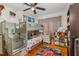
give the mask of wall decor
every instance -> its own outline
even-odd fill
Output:
[[[15,17],[16,15],[14,12],[10,11],[10,16]]]
[[[35,22],[33,17],[31,16],[27,16],[23,15],[23,17],[24,21],[29,22]]]
[[[30,16],[28,16],[27,19],[28,22],[34,22],[34,18]]]

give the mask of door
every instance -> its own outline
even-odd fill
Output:
[[[53,33],[57,31],[60,26],[61,28],[61,17],[55,17],[49,20],[49,30],[50,34],[55,34]]]
[[[49,28],[48,30],[49,26],[49,22],[46,20],[41,20],[40,19],[39,24],[43,25],[45,35],[46,34],[50,33],[49,32]]]
[[[61,25],[61,16],[57,16],[59,17],[54,17],[45,19],[39,20],[39,24],[42,24],[44,27],[44,32],[47,32],[51,34],[55,34],[53,33],[56,32]]]

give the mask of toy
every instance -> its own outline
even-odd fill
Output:
[[[49,51],[45,51],[40,54],[43,56],[52,56],[54,53],[52,51],[48,50]]]
[[[62,56],[58,54],[57,54],[53,54],[53,56]]]
[[[61,50],[57,49],[53,51],[55,52],[53,53],[57,54],[61,54]]]
[[[50,41],[51,46],[52,45],[55,45],[53,36]]]

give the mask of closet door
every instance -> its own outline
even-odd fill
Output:
[[[55,18],[50,18],[49,21],[49,30],[50,34],[54,34],[54,32],[56,32],[61,25],[61,17],[53,17]]]
[[[49,25],[48,28],[49,26],[48,30],[49,28],[49,33],[52,34],[53,34],[55,30],[54,31],[54,26],[55,24],[51,21],[49,21]]]
[[[46,20],[39,20],[39,24],[43,25],[44,29],[44,33],[49,33],[49,29],[48,25],[49,27],[49,22]]]
[[[50,34],[54,34],[54,32],[56,32],[61,25],[61,16],[57,17],[54,17],[45,19],[39,20],[39,24],[42,24],[44,27],[44,32],[48,32]]]

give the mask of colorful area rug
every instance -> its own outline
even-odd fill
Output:
[[[55,50],[49,47],[45,47],[47,46],[44,47],[39,51],[36,53],[36,56],[61,56],[61,50],[57,49],[55,49]]]

